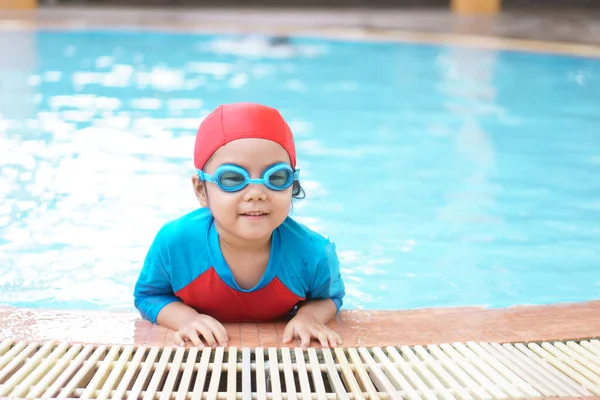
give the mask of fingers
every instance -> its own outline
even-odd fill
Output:
[[[291,343],[292,339],[294,336],[294,327],[293,323],[288,323],[285,328],[283,334],[283,340],[282,340],[284,344],[288,344]]]
[[[327,333],[326,334],[329,346],[329,347],[333,348],[338,346],[342,344],[342,340],[341,336],[334,331],[330,330],[329,329]]]
[[[334,342],[335,343],[338,345],[341,345],[343,342],[341,335],[340,335],[336,332],[332,331]]]
[[[175,333],[173,338],[174,342],[181,346],[182,346],[185,344],[181,334],[179,331],[175,332]]]
[[[316,339],[323,348],[332,348],[336,347],[342,343],[342,338],[338,333],[330,329],[326,325],[316,324],[302,324],[292,320],[284,329],[282,342],[289,345],[294,337],[299,338],[301,347],[305,350],[310,346],[311,340],[312,338]]]
[[[204,345],[198,335],[197,331],[194,329],[188,329],[186,333],[187,333],[187,337],[194,345],[195,346],[200,348],[204,348]]]
[[[316,332],[314,336],[320,342],[321,346],[325,348],[329,348],[330,347],[329,345],[328,336],[327,332],[323,330],[320,330]]]
[[[214,319],[208,319],[205,323],[210,329],[215,338],[217,343],[221,346],[226,346],[229,340],[226,329],[221,323]]]
[[[320,342],[321,347],[326,348],[332,348],[336,347],[342,343],[342,339],[340,335],[334,331],[330,329],[325,327],[324,328],[318,327],[320,328],[312,328],[310,336],[314,338]],[[304,348],[304,340],[302,343]]]
[[[203,318],[196,319],[189,325],[174,334],[174,341],[182,346],[186,339],[192,342],[196,347],[203,348],[204,344],[201,339],[203,338],[207,345],[212,347],[221,346],[227,346],[229,340],[225,327],[219,322],[213,318],[206,316],[202,316]]]
[[[334,331],[330,329],[326,328],[318,328],[313,330],[313,335],[320,343],[322,347],[327,348],[333,348],[342,343],[341,336]]]
[[[215,320],[218,330],[219,328],[220,334],[223,338],[225,342],[227,342],[229,341],[229,337],[226,329],[221,323]]]
[[[298,337],[300,338],[301,344],[302,349],[305,350],[310,346],[311,338],[311,333],[306,330],[302,328],[298,328],[300,329],[297,329]]]
[[[207,324],[203,322],[195,321],[192,325],[195,329],[196,331],[200,333],[206,342],[208,346],[213,347],[217,346],[217,342],[213,333],[212,329]]]
[[[343,339],[342,339],[341,335],[340,335],[337,333],[335,333],[336,339],[337,339],[337,343],[341,345],[343,343]]]

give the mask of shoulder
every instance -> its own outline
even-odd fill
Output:
[[[294,219],[288,217],[277,229],[279,235],[278,246],[278,258],[279,266],[277,276],[284,285],[293,292],[301,297],[308,296],[321,281],[326,281],[330,274],[331,266],[337,265],[337,257],[334,243],[328,238]]]
[[[198,238],[200,232],[207,230],[212,221],[212,215],[208,208],[200,208],[189,213],[165,223],[159,230],[156,236],[157,241],[167,243],[171,245],[180,242],[184,242],[189,240],[192,238]]]
[[[287,217],[283,224],[279,228],[281,236],[281,246],[287,251],[292,251],[296,253],[300,252],[304,255],[308,255],[317,260],[328,256],[332,251],[335,252],[335,245],[331,239],[311,229],[305,225],[297,221],[290,217]]]
[[[147,254],[144,267],[148,275],[162,276],[170,281],[170,289],[177,290],[186,286],[208,268],[210,263],[210,258],[207,252],[207,238],[209,229],[212,222],[212,216],[207,209],[199,209],[167,222],[159,230]],[[163,271],[159,273],[155,271]]]
[[[180,282],[187,281],[198,275],[207,267],[210,258],[207,251],[208,245],[208,232],[212,220],[212,216],[208,209],[201,208],[173,220],[166,222],[159,230],[148,252],[147,260],[151,262],[158,262],[169,271],[174,264],[180,267],[171,272],[175,281]]]
[[[161,227],[156,234],[151,246],[150,252],[161,254],[161,257],[165,263],[173,257],[178,255],[193,253],[195,249],[207,247],[207,243],[208,231],[213,219],[212,215],[208,209],[200,208],[182,216],[167,222]]]

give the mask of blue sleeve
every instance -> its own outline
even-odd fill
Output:
[[[338,257],[336,252],[336,248],[334,242],[327,242],[322,256],[318,263],[314,281],[310,289],[308,296],[309,299],[330,299],[335,303],[338,314],[343,303],[343,298],[345,294],[345,288],[341,276]]]
[[[154,323],[160,311],[168,304],[180,300],[174,293],[172,288],[170,271],[165,265],[164,260],[168,254],[162,254],[166,252],[166,247],[160,237],[160,232],[152,244],[145,259],[143,267],[135,286],[134,293],[134,302],[135,306],[139,311],[142,317]]]

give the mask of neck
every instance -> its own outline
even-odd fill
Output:
[[[256,253],[265,251],[266,249],[270,249],[272,235],[262,238],[254,240],[247,240],[236,237],[225,232],[217,226],[216,226],[219,237],[219,242],[221,246],[230,251],[249,253]]]

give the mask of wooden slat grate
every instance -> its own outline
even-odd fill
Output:
[[[578,341],[529,343],[479,343],[473,342],[436,345],[362,348],[310,349],[303,351],[298,348],[206,348],[160,347],[23,342],[6,339],[0,343],[0,397],[27,398],[137,399],[358,399],[502,399],[600,395],[600,341],[595,339]]]

